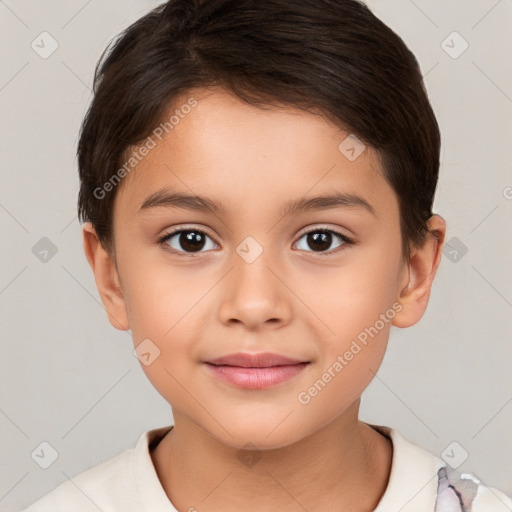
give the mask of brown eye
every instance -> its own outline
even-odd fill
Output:
[[[333,252],[332,243],[337,239],[342,241],[334,247],[334,249],[343,245],[352,243],[349,239],[337,231],[329,229],[317,229],[304,234],[299,241],[305,238],[306,242],[304,245],[310,247],[313,251],[309,251],[303,247],[299,247],[299,249],[309,252]]]
[[[205,232],[197,229],[180,229],[166,235],[160,240],[161,243],[169,246],[174,252],[188,254],[201,252],[208,244],[208,240],[212,240]],[[214,242],[212,246],[216,246]]]

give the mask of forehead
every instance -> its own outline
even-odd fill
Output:
[[[165,187],[192,195],[196,194],[219,199],[226,208],[235,210],[252,206],[257,208],[274,203],[279,207],[282,200],[322,194],[335,191],[361,196],[378,209],[380,203],[394,193],[384,180],[378,154],[368,145],[354,161],[346,151],[356,141],[356,151],[362,148],[351,134],[320,115],[288,106],[262,108],[246,103],[220,88],[211,90],[198,89],[190,91],[175,101],[163,119],[169,123],[160,136],[151,135],[152,147],[136,166],[124,179],[116,198],[116,203],[131,210],[138,209],[150,194]]]

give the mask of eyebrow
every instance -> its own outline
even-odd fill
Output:
[[[225,208],[222,203],[214,199],[202,196],[179,193],[170,191],[165,188],[157,191],[146,198],[138,211],[143,211],[151,208],[160,207],[172,207],[185,209],[207,213],[212,213],[218,215],[225,213]],[[368,201],[356,195],[337,192],[331,194],[314,197],[305,197],[287,202],[282,208],[281,213],[283,217],[304,212],[322,210],[338,207],[351,207],[360,208],[366,210],[374,216],[377,216],[374,208]]]

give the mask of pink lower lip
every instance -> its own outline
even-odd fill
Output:
[[[264,389],[288,380],[302,372],[305,367],[308,363],[302,363],[261,368],[230,366],[225,365],[217,366],[205,362],[206,367],[217,377],[239,388],[252,389]]]

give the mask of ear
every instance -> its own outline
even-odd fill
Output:
[[[412,326],[418,322],[424,314],[429,300],[432,284],[441,260],[446,231],[446,223],[439,215],[433,215],[428,221],[429,230],[425,244],[421,247],[412,247],[409,261],[403,272],[399,288],[401,292],[397,300],[403,308],[395,315],[392,324],[401,328]]]
[[[97,287],[102,301],[107,313],[110,323],[116,328],[120,330],[129,330],[130,327],[124,295],[121,287],[118,273],[113,259],[109,253],[105,250],[101,243],[93,226],[89,221],[83,224],[83,238],[84,250],[88,261],[93,271]]]

